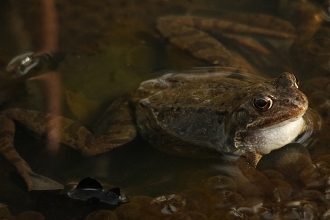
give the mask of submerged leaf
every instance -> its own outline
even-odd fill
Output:
[[[100,105],[99,103],[93,100],[88,99],[80,92],[73,92],[69,90],[65,89],[64,88],[64,92],[67,102],[67,103],[71,111],[80,121],[84,121],[90,114],[92,112],[98,109]]]

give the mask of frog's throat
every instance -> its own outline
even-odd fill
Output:
[[[287,144],[293,141],[299,134],[305,130],[306,124],[304,119],[301,114],[300,116],[277,124],[270,127],[260,129],[244,131],[238,131],[235,133],[234,144],[237,149],[237,151],[242,153],[247,151],[250,152],[255,152],[263,155],[269,153],[273,150],[278,149]]]

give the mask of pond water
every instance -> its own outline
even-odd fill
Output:
[[[169,70],[182,71],[197,67],[216,65],[229,66],[221,62],[229,57],[224,55],[208,60],[212,51],[200,52],[203,45],[189,49],[191,38],[179,39],[180,34],[162,33],[157,19],[166,16],[182,16],[217,19],[219,26],[241,24],[249,31],[239,35],[231,30],[226,34],[208,27],[199,27],[197,31],[207,31],[235,57],[236,61],[228,61],[236,68],[243,68],[259,76],[274,77],[287,70],[300,78],[300,88],[308,97],[310,106],[320,118],[314,126],[316,130],[305,147],[299,144],[292,144],[262,158],[256,169],[248,170],[247,178],[242,175],[232,156],[207,160],[174,156],[156,150],[138,137],[131,142],[109,152],[91,157],[82,156],[79,152],[67,146],[41,139],[17,123],[14,146],[35,172],[61,183],[68,189],[86,177],[94,177],[107,189],[119,186],[129,198],[130,202],[117,207],[102,203],[73,200],[62,191],[28,191],[26,184],[4,157],[0,156],[0,218],[10,218],[7,208],[12,216],[17,216],[21,219],[43,219],[42,215],[48,219],[130,219],[328,219],[330,215],[329,179],[330,175],[329,127],[330,117],[329,65],[330,45],[329,13],[326,4],[320,1],[284,0],[184,0],[180,1],[168,0],[34,0],[3,0],[0,4],[1,17],[0,56],[0,100],[2,109],[16,108],[31,109],[59,114],[78,122],[91,129],[95,121],[113,100],[137,88],[142,81],[157,77]],[[14,72],[9,72],[7,66],[14,57],[34,51],[37,64],[29,69],[18,69],[13,64]],[[209,23],[198,19],[197,23]],[[284,33],[287,37],[275,36]],[[274,17],[283,19],[279,23]],[[264,34],[265,30],[275,32]],[[254,24],[258,30],[252,31]]]

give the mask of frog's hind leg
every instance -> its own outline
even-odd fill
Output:
[[[23,178],[28,186],[28,190],[50,190],[63,189],[63,185],[46,177],[37,174],[32,171],[31,167],[27,164],[25,160],[21,158],[21,157],[15,149],[13,143],[14,142],[15,126],[14,122],[10,119],[3,115],[0,118],[0,125],[1,123],[0,132],[0,151],[3,156],[11,163],[15,166],[18,172]]]
[[[94,127],[93,133],[93,137],[92,142],[86,144],[82,150],[83,154],[88,155],[93,155],[105,152],[117,147],[125,144],[129,142],[135,138],[137,133],[136,128],[134,121],[134,115],[131,107],[129,102],[124,98],[118,98],[112,103],[98,120]]]
[[[213,64],[226,67],[239,68],[243,68],[243,67],[239,60],[217,40],[213,37],[205,32],[200,30],[196,26],[202,22],[196,21],[193,17],[183,16],[168,16],[166,17],[162,17],[157,20],[157,28],[165,38],[168,38],[170,42],[179,48],[188,51],[194,57],[198,59],[204,60]],[[181,23],[186,25],[179,24]]]
[[[129,106],[129,102],[119,99],[113,103],[99,122],[100,129],[96,130],[96,135],[92,134],[88,129],[77,123],[72,120],[63,117],[35,111],[31,110],[13,109],[8,109],[1,113],[0,118],[0,151],[16,168],[27,184],[29,190],[56,189],[63,188],[63,186],[47,178],[34,173],[31,168],[20,156],[15,149],[13,144],[14,140],[15,126],[14,121],[20,122],[30,130],[39,135],[47,135],[51,141],[63,143],[76,149],[89,156],[105,152],[122,145],[135,138],[136,134],[136,130],[133,121],[133,116]],[[59,132],[60,137],[56,136]]]
[[[30,110],[12,109],[6,110],[7,117],[12,119],[21,123],[29,129],[39,135],[46,135],[51,136],[49,140],[60,142],[80,151],[85,155],[89,156],[103,153],[112,149],[124,145],[136,137],[136,129],[134,123],[133,115],[129,106],[129,102],[124,99],[118,99],[112,103],[105,113],[100,119],[97,125],[98,129],[92,133],[87,128],[72,120],[64,117]],[[60,137],[56,138],[59,132]],[[59,122],[61,126],[56,126]],[[56,131],[56,129],[60,129],[60,131]]]
[[[115,108],[116,112],[110,110],[106,112],[111,115],[110,119],[106,119],[106,116],[102,117],[99,124],[101,128],[96,130],[94,133],[90,132],[88,129],[73,121],[69,119],[61,117],[61,142],[70,146],[80,151],[85,155],[90,156],[95,155],[106,152],[110,150],[123,145],[129,142],[136,137],[136,130],[135,126],[133,122],[133,117],[128,107],[129,103],[125,102],[122,106],[118,106],[118,108]]]

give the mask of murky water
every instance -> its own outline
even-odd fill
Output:
[[[285,19],[293,25],[298,35],[293,39],[261,39],[271,55],[262,55],[249,49],[244,49],[227,40],[222,43],[240,57],[240,61],[248,65],[255,74],[273,77],[284,71],[289,71],[301,78],[301,88],[309,97],[310,105],[323,117],[322,129],[315,134],[306,148],[296,145],[272,153],[261,160],[256,170],[251,170],[251,178],[242,177],[230,156],[219,160],[203,160],[170,156],[154,149],[139,138],[113,151],[89,158],[66,146],[54,147],[19,126],[16,132],[15,148],[36,173],[49,177],[64,185],[74,184],[89,176],[97,179],[108,188],[119,186],[131,198],[131,202],[117,208],[104,204],[94,204],[73,200],[58,192],[27,191],[25,183],[6,160],[1,156],[0,203],[6,204],[12,215],[18,215],[25,211],[36,211],[43,214],[47,219],[83,219],[89,214],[97,210],[116,210],[93,213],[89,219],[107,215],[110,219],[148,219],[246,219],[329,219],[329,179],[330,169],[329,134],[329,80],[330,30],[326,12],[322,12],[319,2],[275,0],[271,1],[253,0],[229,1],[225,0],[187,1],[156,0],[126,1],[105,0],[83,1],[66,0],[50,1],[7,1],[0,2],[0,51],[1,103],[3,109],[14,107],[53,112],[78,121],[89,128],[111,101],[137,87],[141,81],[159,76],[166,69],[181,70],[212,65],[207,61],[194,58],[189,52],[180,50],[163,38],[156,28],[156,18],[169,15],[194,15],[212,18],[226,18],[235,22],[241,19],[238,15],[245,13],[264,13]],[[42,57],[39,64],[22,77],[13,78],[6,70],[6,66],[13,57],[31,51],[40,54],[51,54],[53,58]]]

